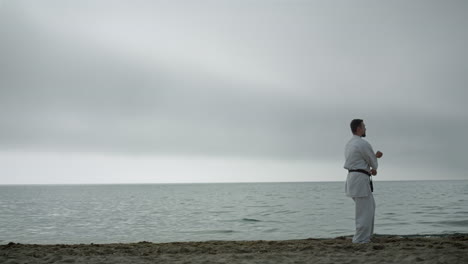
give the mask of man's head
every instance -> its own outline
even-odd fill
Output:
[[[353,119],[350,124],[351,130],[353,134],[361,137],[366,137],[366,128],[364,123],[362,119]]]

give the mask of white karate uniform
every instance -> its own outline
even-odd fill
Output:
[[[354,200],[355,204],[355,216],[356,232],[353,238],[353,243],[368,243],[373,233],[375,212],[375,202],[370,187],[369,176],[360,172],[349,172],[347,178],[345,188],[346,195]],[[348,170],[353,170],[360,169],[370,171],[371,168],[376,170],[378,166],[377,159],[371,145],[365,140],[354,134],[345,147],[345,160],[344,168]]]

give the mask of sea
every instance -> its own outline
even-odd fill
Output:
[[[291,183],[218,183],[196,184],[126,184],[104,185],[0,185],[0,245],[11,242],[42,244],[123,243],[147,241],[154,242],[227,240],[285,240],[315,238],[330,238],[353,235],[354,231],[354,201],[344,195],[344,182],[295,182]],[[374,194],[376,206],[375,232],[379,234],[404,235],[443,235],[457,233],[468,233],[468,181],[392,181],[384,182],[374,181]]]

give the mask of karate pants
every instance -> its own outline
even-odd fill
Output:
[[[365,197],[352,197],[355,203],[355,218],[356,232],[353,238],[353,243],[369,243],[374,230],[375,207],[375,200],[371,192],[370,195]]]

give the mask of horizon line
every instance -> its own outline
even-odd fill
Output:
[[[267,182],[269,181],[261,182],[263,181],[255,182],[161,182],[157,182],[123,183],[5,183],[7,184],[0,183],[0,186],[20,186],[43,185],[172,185],[195,184],[249,184],[249,183],[253,184],[262,183],[266,184],[275,183],[332,183],[345,182],[345,180],[340,181],[275,181]],[[428,181],[468,181],[468,179],[414,179],[412,180],[383,180],[377,182],[405,182]]]

